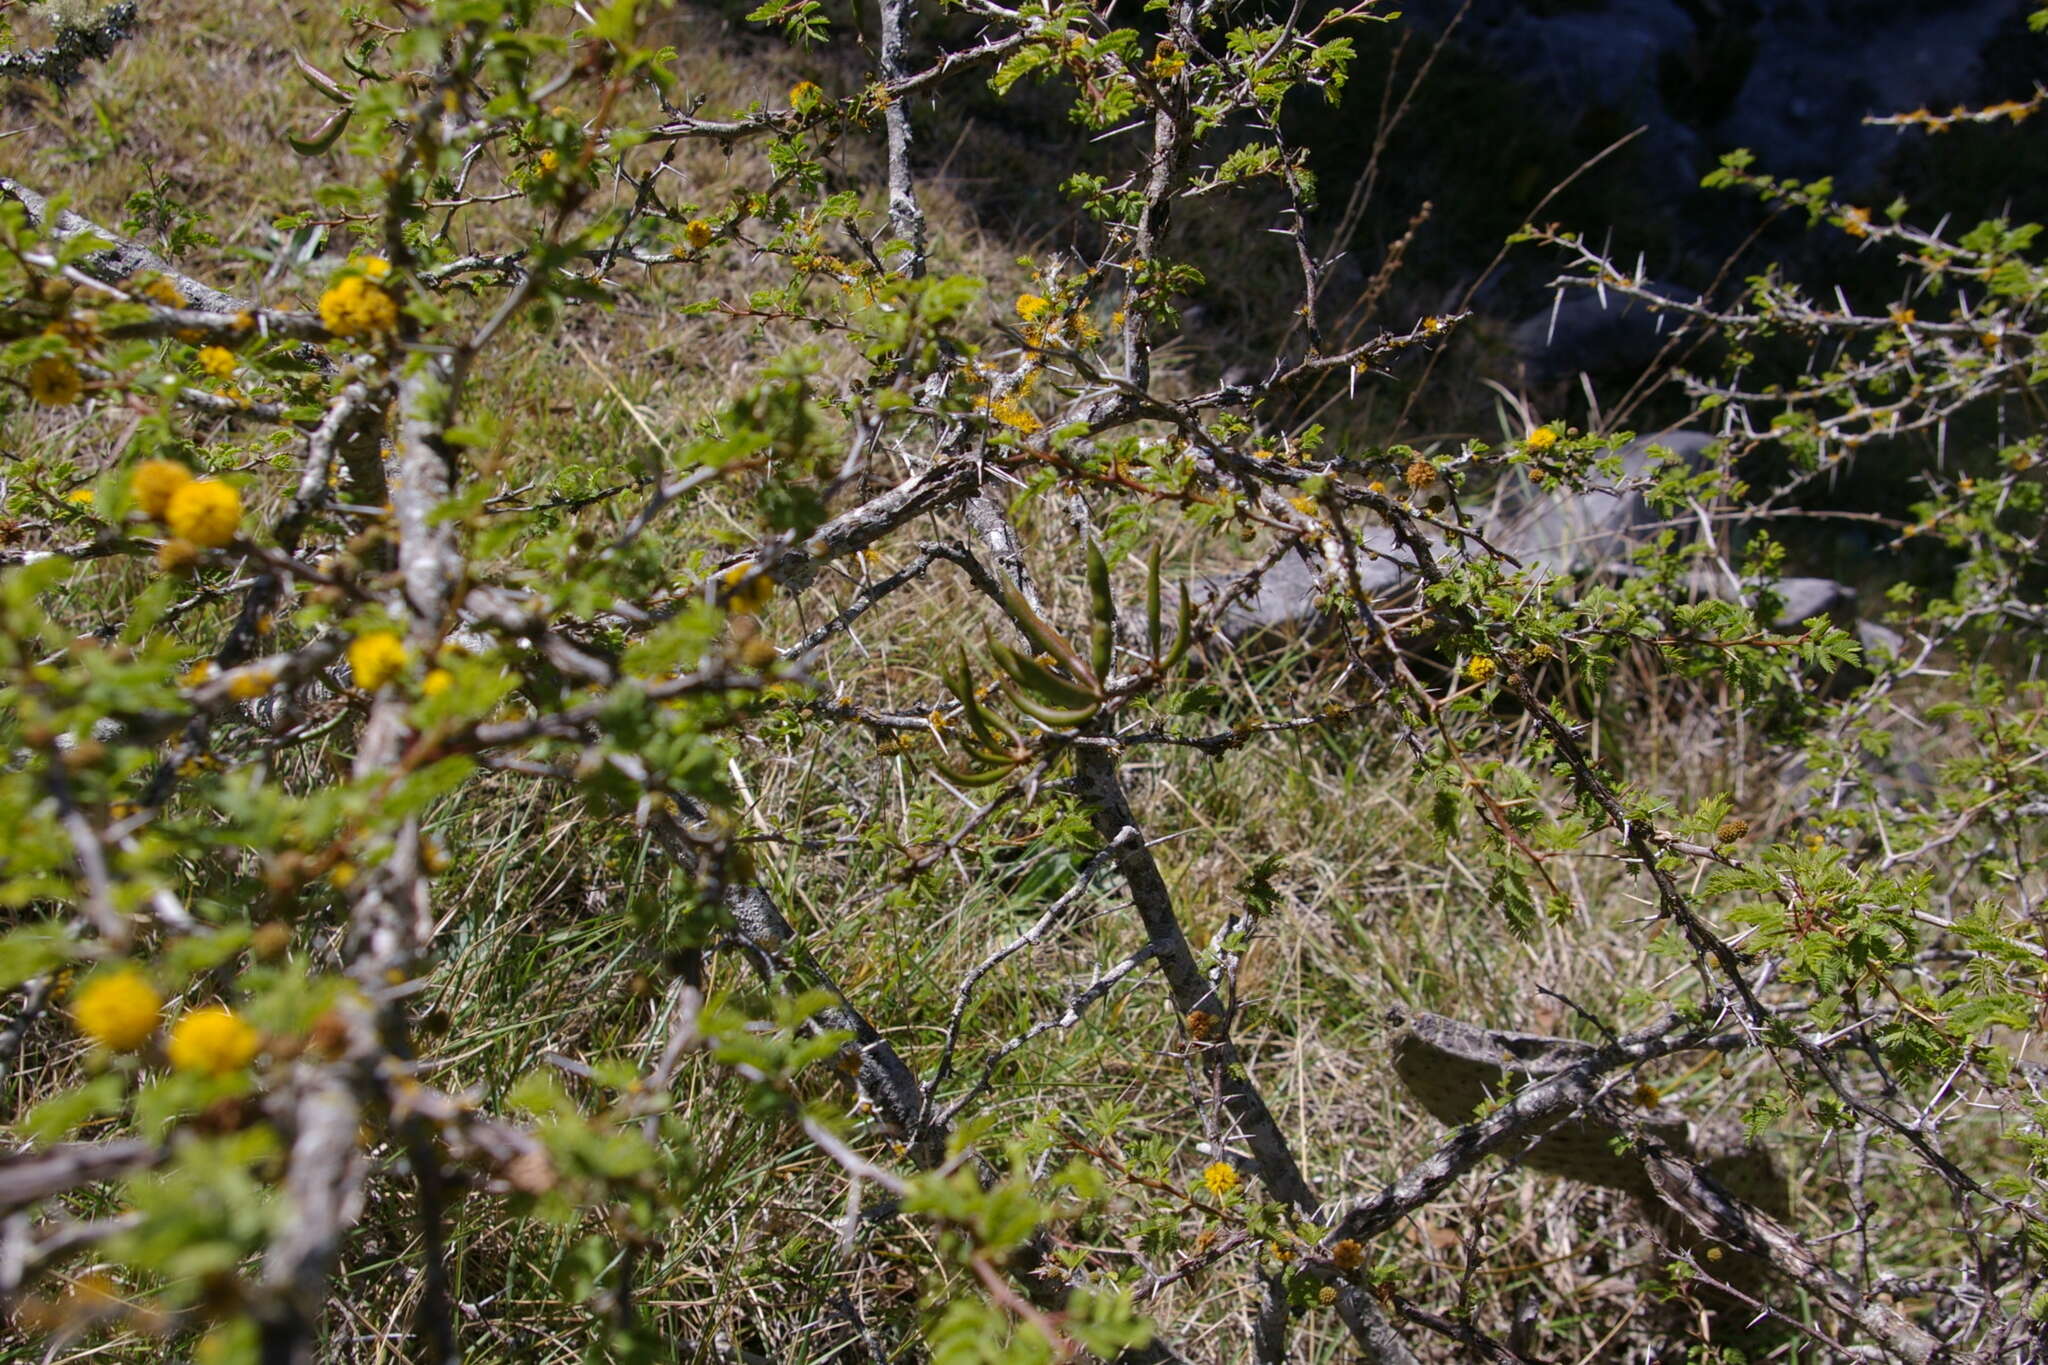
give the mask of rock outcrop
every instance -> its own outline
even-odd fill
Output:
[[[1622,479],[1557,497],[1502,494],[1477,520],[1488,539],[1526,565],[1565,580],[1630,574],[1631,551],[1663,524],[1634,485],[1651,469],[1658,448],[1696,462],[1714,439],[1699,432],[1673,431],[1640,438],[1621,449]],[[1286,555],[1220,614],[1217,631],[1234,647],[1263,637],[1314,634],[1325,624],[1318,603],[1320,570],[1298,554]],[[1781,604],[1766,624],[1788,632],[1814,616],[1825,616],[1856,633],[1868,653],[1896,653],[1900,639],[1886,627],[1857,619],[1857,595],[1853,587],[1825,578],[1787,577],[1771,587]],[[1415,588],[1417,576],[1391,531],[1379,527],[1360,534],[1359,584],[1374,603],[1396,602]],[[1727,596],[1741,587],[1716,570],[1695,572],[1690,585],[1700,598]],[[1237,584],[1237,575],[1220,574],[1199,581],[1195,594],[1197,605],[1208,605]]]

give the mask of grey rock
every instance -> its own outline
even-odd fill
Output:
[[[1897,631],[1872,621],[1857,621],[1855,632],[1867,663],[1874,663],[1899,657],[1903,653],[1905,638]]]
[[[1556,496],[1525,490],[1499,495],[1492,507],[1474,517],[1489,540],[1527,566],[1561,579],[1628,575],[1632,550],[1665,524],[1631,484],[1640,480],[1668,450],[1696,468],[1716,439],[1698,431],[1667,431],[1638,438],[1618,451],[1623,473],[1619,482]],[[1319,569],[1299,554],[1288,554],[1220,615],[1216,632],[1233,648],[1277,638],[1313,636],[1327,624],[1316,602],[1327,585]],[[1771,628],[1790,631],[1816,615],[1856,630],[1866,649],[1880,655],[1896,655],[1903,642],[1894,631],[1857,620],[1856,590],[1831,579],[1797,576],[1779,579],[1772,588],[1782,601]],[[1373,528],[1359,537],[1358,576],[1370,601],[1396,600],[1414,586],[1414,572],[1389,529]],[[1197,581],[1192,597],[1198,608],[1207,609],[1241,580],[1242,572],[1210,575]],[[1720,571],[1701,569],[1689,579],[1695,595],[1705,598],[1727,594],[1731,586]]]
[[[1696,466],[1714,438],[1698,432],[1670,431],[1639,438],[1618,451],[1623,470],[1620,484],[1593,487],[1563,496],[1538,496],[1508,499],[1495,518],[1502,524],[1497,543],[1528,565],[1544,567],[1554,574],[1581,574],[1623,561],[1657,518],[1640,492],[1626,490],[1626,485],[1639,479],[1652,467],[1656,451],[1667,450]]]
[[[1726,1121],[1696,1123],[1678,1109],[1653,1101],[1649,1105],[1611,1095],[1604,1102],[1538,1126],[1543,1137],[1519,1159],[1523,1167],[1648,1197],[1653,1193],[1641,1155],[1626,1138],[1645,1135],[1708,1166],[1719,1180],[1768,1212],[1783,1216],[1790,1202],[1786,1178],[1768,1150],[1747,1141],[1739,1125]],[[1593,1054],[1593,1046],[1574,1040],[1488,1029],[1432,1014],[1398,1018],[1393,1051],[1396,1072],[1411,1095],[1434,1117],[1450,1127],[1469,1123],[1482,1104],[1564,1071]]]
[[[1853,621],[1858,596],[1853,589],[1833,580],[1810,577],[1781,578],[1773,586],[1774,593],[1782,599],[1782,604],[1772,623],[1773,629],[1790,630],[1815,617],[1823,617],[1839,621]]]
[[[1324,624],[1315,602],[1320,591],[1318,570],[1298,554],[1289,554],[1262,575],[1254,587],[1231,603],[1218,621],[1218,634],[1235,647],[1262,637],[1312,634]],[[1402,559],[1391,531],[1377,527],[1360,536],[1357,570],[1362,588],[1375,600],[1395,595],[1412,579],[1412,572]],[[1237,584],[1240,574],[1218,574],[1199,579],[1191,596],[1197,610],[1205,610]]]

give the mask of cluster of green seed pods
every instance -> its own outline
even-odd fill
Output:
[[[986,652],[1000,674],[995,689],[1015,711],[1045,732],[1064,735],[1091,724],[1110,703],[1151,687],[1169,676],[1185,656],[1193,634],[1190,600],[1185,585],[1180,586],[1175,633],[1170,645],[1165,644],[1159,550],[1155,547],[1148,559],[1145,614],[1146,666],[1122,678],[1113,678],[1117,618],[1107,562],[1092,541],[1087,548],[1087,577],[1091,600],[1090,642],[1087,657],[1042,618],[1013,586],[1004,593],[1003,606],[1035,651],[1028,653],[987,637]],[[1034,738],[990,708],[977,686],[964,649],[941,677],[959,704],[968,733],[962,745],[966,762],[961,766],[935,765],[948,779],[969,786],[991,785],[1002,780],[1041,751]]]

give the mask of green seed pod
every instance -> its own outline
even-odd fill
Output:
[[[1015,687],[1006,687],[1006,696],[1021,711],[1051,728],[1064,730],[1084,725],[1098,713],[1100,705],[1092,701],[1082,706],[1070,708],[1049,706],[1034,700]]]
[[[1086,547],[1087,576],[1091,597],[1092,615],[1097,622],[1113,621],[1114,605],[1111,595],[1109,576],[1106,561],[1098,546],[1092,541]]]
[[[1058,676],[1035,659],[1019,654],[991,640],[989,646],[991,657],[1018,685],[1052,706],[1063,708],[1078,708],[1099,705],[1101,698],[1093,688]]]
[[[1162,633],[1161,594],[1161,551],[1156,541],[1148,555],[1146,602],[1147,656],[1156,662],[1160,657]]]
[[[1186,587],[1183,583],[1180,587],[1175,640],[1165,659],[1160,662],[1159,669],[1162,673],[1171,672],[1185,656],[1192,641],[1192,607]]]

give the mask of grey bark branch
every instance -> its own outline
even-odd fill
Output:
[[[1549,1078],[1527,1087],[1484,1119],[1459,1128],[1438,1150],[1377,1194],[1342,1211],[1328,1241],[1348,1239],[1363,1242],[1387,1230],[1408,1213],[1427,1204],[1487,1156],[1559,1115],[1586,1105],[1595,1095],[1599,1078],[1620,1067],[1697,1047],[1714,1032],[1705,1024],[1689,1024],[1676,1013],[1654,1025],[1593,1049],[1580,1061]]]
[[[283,1190],[292,1212],[272,1241],[265,1257],[263,1280],[273,1296],[262,1326],[267,1348],[292,1365],[315,1360],[314,1335],[325,1301],[327,1284],[346,1232],[360,1214],[367,1163],[357,1144],[362,1109],[348,1084],[330,1070],[313,1066],[305,1072],[302,1090],[291,1112],[294,1132]]]
[[[270,1296],[262,1324],[267,1357],[297,1364],[313,1361],[317,1327],[341,1240],[361,1211],[367,1163],[357,1144],[364,1109],[356,1088],[378,1085],[371,1074],[349,1075],[347,1063],[306,1068],[287,1120],[295,1134],[284,1189],[292,1214],[266,1256],[263,1283]],[[427,654],[440,644],[464,570],[455,524],[434,518],[452,491],[452,468],[442,435],[454,415],[457,387],[451,362],[440,354],[415,355],[399,386],[392,503],[399,531],[398,556],[412,647]],[[346,969],[373,1001],[385,1001],[374,1017],[352,1018],[354,1048],[402,1058],[411,1056],[403,1015],[387,993],[391,980],[407,977],[432,936],[433,920],[418,817],[400,823],[383,864],[365,878],[351,908]],[[388,688],[375,701],[358,747],[354,772],[365,778],[396,771],[408,736],[407,699]]]
[[[59,19],[53,44],[44,48],[0,52],[0,78],[38,78],[49,82],[61,91],[81,81],[85,62],[108,59],[119,44],[134,33],[138,7],[133,0],[119,0],[83,24],[73,19]]]
[[[1185,75],[1166,81],[1154,110],[1152,145],[1142,205],[1132,236],[1130,260],[1125,264],[1122,341],[1125,383],[1141,394],[1150,388],[1150,343],[1147,310],[1155,283],[1147,278],[1161,262],[1160,252],[1169,227],[1172,196],[1183,176],[1190,146]],[[1191,50],[1198,41],[1194,3],[1181,0],[1170,9],[1169,36],[1183,51]]]
[[[891,92],[884,112],[887,141],[889,208],[892,227],[898,239],[907,244],[908,252],[902,268],[911,279],[922,278],[926,269],[927,231],[926,219],[917,201],[910,152],[912,137],[908,96]],[[912,0],[883,0],[881,7],[880,65],[884,90],[893,92],[902,86],[905,76],[903,57],[905,29],[913,10]]]
[[[1091,746],[1076,749],[1077,777],[1097,833],[1111,848],[1178,1011],[1184,1019],[1197,1013],[1212,1021],[1210,1037],[1194,1039],[1201,1068],[1236,1132],[1249,1145],[1260,1178],[1274,1197],[1313,1219],[1322,1204],[1306,1181],[1291,1150],[1227,1032],[1226,1006],[1203,972],[1182,927],[1167,884],[1143,838],[1130,838],[1124,831],[1139,829],[1126,797],[1114,757],[1102,749]]]
[[[110,246],[85,258],[83,264],[90,275],[106,283],[118,284],[140,271],[159,275],[171,282],[188,301],[208,313],[233,315],[253,310],[253,305],[182,273],[147,248],[119,236],[67,209],[52,214],[46,197],[9,177],[0,176],[0,194],[21,204],[31,224],[48,235],[66,241],[85,235],[110,242]]]
[[[1648,1172],[1658,1195],[1700,1233],[1750,1255],[1820,1300],[1831,1304],[1865,1330],[1893,1356],[1912,1365],[1922,1365],[1950,1358],[1943,1343],[1890,1307],[1865,1297],[1852,1282],[1821,1261],[1800,1236],[1762,1211],[1746,1205],[1718,1185],[1695,1163],[1666,1149],[1654,1146],[1647,1155]]]
[[[1335,1307],[1354,1339],[1369,1357],[1386,1365],[1419,1365],[1418,1359],[1406,1341],[1385,1315],[1369,1292],[1354,1285],[1346,1284],[1338,1287],[1338,1297]]]
[[[100,1143],[74,1143],[57,1145],[46,1150],[0,1156],[0,1214],[85,1184],[122,1177],[162,1159],[163,1151],[158,1145],[139,1139],[123,1139]]]
[[[24,984],[22,1004],[19,1009],[0,1031],[0,1083],[4,1083],[25,1041],[27,1033],[47,1008],[56,986],[56,976],[47,974],[30,979]]]
[[[984,491],[968,499],[964,506],[965,517],[970,527],[989,549],[998,567],[1033,611],[1043,616],[1047,611],[1029,572],[1021,541],[1000,506]]]
[[[1195,1040],[1203,1074],[1235,1131],[1251,1150],[1260,1179],[1274,1198],[1291,1206],[1304,1217],[1319,1221],[1324,1215],[1323,1203],[1307,1182],[1286,1139],[1229,1036],[1226,1006],[1201,968],[1181,926],[1169,889],[1142,837],[1124,840],[1124,831],[1138,829],[1123,790],[1115,756],[1098,746],[1079,746],[1075,758],[1079,784],[1097,834],[1117,849],[1117,863],[1149,938],[1148,947],[1160,963],[1168,988],[1184,1020],[1198,1013],[1211,1021],[1209,1038]],[[1349,1285],[1339,1288],[1338,1310],[1356,1342],[1373,1360],[1391,1365],[1410,1365],[1416,1357],[1370,1296]]]

